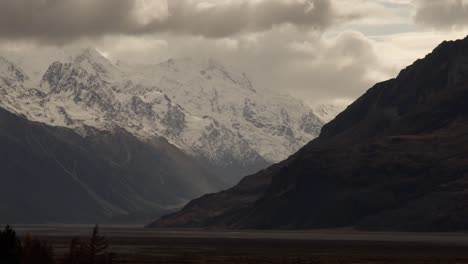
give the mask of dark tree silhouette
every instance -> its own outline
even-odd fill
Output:
[[[83,244],[78,237],[76,237],[71,240],[69,248],[69,252],[65,257],[64,263],[67,264],[77,264],[86,263],[86,252]]]
[[[99,235],[99,226],[97,225],[93,228],[93,232],[92,235],[88,244],[88,249],[89,253],[93,260],[93,263],[95,263],[95,259],[99,256],[104,254],[108,248],[110,246],[109,245],[106,238],[102,236]]]
[[[73,238],[70,244],[69,253],[65,257],[64,264],[113,264],[113,254],[108,252],[107,250],[109,246],[107,239],[99,234],[99,227],[96,225],[93,230],[91,237],[86,241],[82,241],[78,238]]]
[[[52,245],[30,236],[26,236],[22,243],[16,233],[10,226],[6,226],[4,230],[0,232],[0,264],[55,264],[54,254]],[[69,248],[69,252],[60,262],[64,264],[113,264],[114,254],[108,252],[109,245],[107,239],[99,234],[99,227],[96,225],[93,230],[92,234],[90,238],[82,241],[76,237],[71,240]]]
[[[20,259],[21,243],[14,230],[8,225],[2,230],[4,231],[0,231],[0,263],[5,264],[20,264]]]
[[[55,264],[54,258],[53,249],[51,245],[45,242],[39,240],[28,235],[23,241],[21,251],[21,258],[20,264]]]

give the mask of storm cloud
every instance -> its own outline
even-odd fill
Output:
[[[219,1],[204,1],[180,0],[168,2],[169,17],[163,21],[158,21],[148,26],[148,30],[161,30],[198,35],[215,38],[231,36],[239,33],[252,32],[258,32],[271,29],[275,26],[286,24],[290,24],[306,28],[324,29],[333,23],[335,19],[331,5],[330,0],[274,0],[252,1],[243,0]]]
[[[111,35],[138,35],[160,33],[188,34],[201,36],[209,38],[221,38],[242,33],[253,33],[265,31],[285,24],[297,26],[298,28],[322,30],[342,19],[334,13],[330,0],[205,0],[201,1],[189,0],[152,0],[37,0],[6,0],[0,2],[0,38],[7,39],[30,39],[48,42],[69,42],[81,38],[93,38]]]
[[[178,36],[164,37],[162,41],[149,36],[142,41],[135,38],[121,38],[119,44],[115,46],[115,40],[110,38],[102,43],[100,50],[105,50],[114,58],[121,59],[130,63],[144,65],[150,63],[157,63],[172,58],[179,58],[190,57],[196,59],[212,58],[239,71],[245,72],[251,79],[255,87],[271,89],[292,94],[311,104],[338,99],[351,100],[360,95],[374,83],[388,77],[395,72],[382,66],[373,42],[360,33],[352,31],[340,33],[339,35],[327,37],[317,32],[305,33],[298,29],[290,27],[275,29],[261,34],[213,40],[195,36]]]
[[[66,41],[71,40],[85,36],[98,36],[103,34],[129,32],[134,25],[134,21],[129,15],[135,6],[135,2],[124,0],[82,0],[78,1],[72,0],[6,0],[0,2],[0,38],[17,39],[21,38],[57,41]]]
[[[416,0],[417,12],[415,17],[415,21],[419,24],[424,26],[429,27],[440,29],[450,29],[456,27],[461,27],[468,26],[468,0]]]
[[[18,63],[27,72],[40,77],[53,60],[63,60],[75,51],[87,46],[94,47],[114,62],[118,60],[129,66],[139,66],[158,63],[171,58],[189,57],[202,59],[211,58],[248,74],[257,88],[268,88],[291,94],[311,104],[338,100],[350,102],[375,83],[395,76],[399,70],[429,52],[443,40],[466,37],[468,28],[453,30],[468,23],[467,0],[197,0],[0,0],[0,55]]]

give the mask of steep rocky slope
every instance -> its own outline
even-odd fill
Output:
[[[96,51],[88,48],[65,61],[52,63],[38,84],[32,80],[25,80],[17,87],[6,85],[2,96],[0,106],[14,113],[24,116],[30,120],[40,122],[54,126],[67,127],[83,134],[83,127],[89,126],[100,130],[111,131],[116,127],[122,128],[146,143],[156,137],[164,137],[172,144],[191,156],[210,167],[228,184],[235,184],[242,176],[250,174],[286,158],[319,134],[323,123],[312,110],[301,102],[288,96],[268,91],[255,90],[246,75],[227,68],[211,60],[197,61],[191,59],[171,60],[157,65],[147,65],[141,68],[128,67],[112,63]],[[8,62],[11,67],[15,67],[23,75],[23,70]]]
[[[66,59],[52,63],[38,81],[36,70],[32,78],[15,64],[0,56],[0,105],[1,165],[5,167],[0,176],[5,190],[0,195],[0,209],[2,221],[28,223],[65,222],[69,223],[98,222],[141,222],[182,206],[188,201],[203,194],[218,191],[233,185],[243,176],[257,171],[280,159],[285,158],[318,134],[322,123],[311,110],[300,102],[287,96],[255,91],[245,74],[237,74],[212,61],[202,63],[189,60],[171,61],[137,70],[115,65],[93,49],[88,48]]]
[[[422,231],[451,231],[468,229],[468,106],[468,39],[452,42],[444,42],[425,58],[416,62],[401,72],[397,78],[376,85],[323,128],[320,136],[287,160],[260,173],[246,178],[237,186],[224,192],[203,197],[191,202],[181,211],[154,222],[151,227],[213,227],[251,229],[294,229],[327,228],[353,226],[360,229]]]
[[[26,88],[24,84],[30,79],[25,73],[6,60],[0,58],[0,102],[5,109],[0,109],[0,140],[1,174],[0,209],[2,221],[20,223],[43,223],[52,222],[85,223],[120,221],[129,222],[136,221],[140,222],[182,205],[192,198],[208,192],[212,192],[226,186],[206,165],[208,163],[193,158],[167,142],[164,138],[156,137],[143,141],[126,130],[114,124],[112,129],[105,130],[83,124],[75,130],[43,123],[29,121],[25,117],[32,119],[50,118],[73,125],[77,121],[68,114],[70,103],[65,101],[51,106],[54,96],[47,97],[43,90]],[[65,84],[50,85],[50,94],[77,93],[74,98],[97,110],[111,106],[104,104],[105,100],[93,100],[93,98],[102,96],[99,89],[103,83],[92,77],[82,79],[85,87],[81,87],[73,78],[75,71]],[[45,115],[55,112],[47,111],[47,107],[54,107],[56,115]],[[60,70],[73,71],[66,67]],[[80,72],[80,76],[85,77],[86,73]]]
[[[106,132],[88,128],[87,137],[83,137],[72,130],[66,128],[52,127],[39,123],[35,123],[12,114],[4,110],[0,110],[0,155],[2,164],[0,202],[0,209],[2,221],[18,223],[86,223],[120,221],[139,222],[150,217],[155,216],[181,205],[194,196],[218,189],[221,183],[216,187],[217,178],[188,156],[162,139],[156,139],[150,144],[144,143],[122,129]],[[187,171],[191,172],[188,179]]]

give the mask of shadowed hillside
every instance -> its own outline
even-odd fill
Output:
[[[428,231],[468,230],[468,106],[468,39],[443,43],[430,54],[402,71],[397,78],[375,85],[335,119],[324,127],[320,136],[287,160],[260,173],[246,178],[241,184],[228,191],[203,197],[190,203],[182,211],[162,218],[150,226],[155,227],[215,227],[241,229],[300,229],[354,226],[361,229]]]

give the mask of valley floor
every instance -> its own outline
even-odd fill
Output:
[[[468,263],[468,234],[456,233],[417,233],[375,233],[338,230],[283,232],[256,231],[242,232],[194,231],[155,230],[147,229],[135,226],[101,226],[101,232],[110,240],[111,250],[117,254],[118,263],[130,263],[134,264],[153,263],[233,263],[237,264],[246,263],[258,264],[263,263],[270,263],[351,264],[424,264],[441,263],[445,264]],[[29,234],[53,243],[57,257],[66,252],[71,236],[88,236],[93,226],[77,226],[43,225],[41,226],[13,226],[21,236]]]

